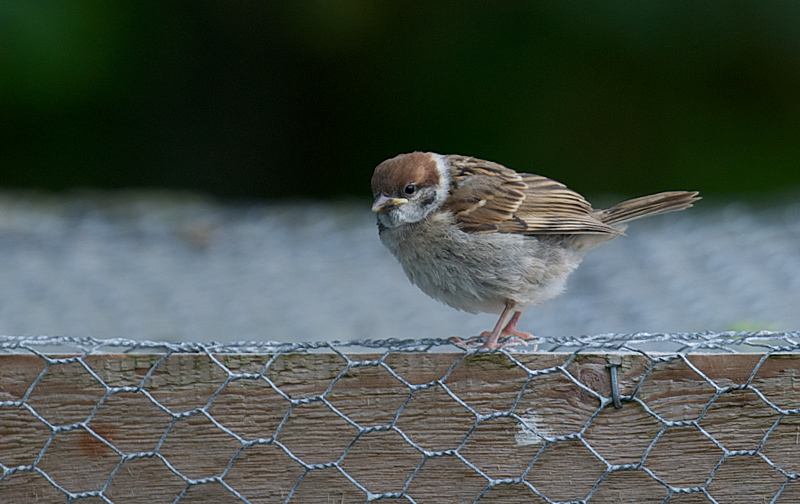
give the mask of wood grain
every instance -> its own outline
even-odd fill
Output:
[[[673,488],[669,503],[712,502],[699,491],[700,486],[719,503],[770,502],[780,490],[779,503],[800,503],[800,485],[786,475],[798,476],[800,462],[800,362],[796,355],[773,355],[762,362],[757,354],[694,355],[684,359],[651,360],[638,354],[621,355],[620,392],[637,397],[618,410],[600,399],[611,396],[607,354],[515,354],[522,367],[502,354],[403,353],[349,356],[351,364],[337,354],[218,355],[219,365],[206,354],[91,355],[82,360],[48,366],[34,355],[0,355],[0,450],[5,475],[0,480],[0,502],[67,502],[69,492],[100,492],[115,503],[186,502],[241,502],[235,491],[252,503],[282,503],[294,489],[290,503],[362,503],[372,493],[404,492],[418,503],[492,502],[521,503],[588,499],[592,503],[663,503]],[[80,502],[103,502],[99,495]],[[493,487],[489,479],[507,481]],[[409,502],[403,496],[387,502]],[[135,387],[124,392],[111,387]]]

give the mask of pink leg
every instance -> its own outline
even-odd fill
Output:
[[[514,310],[516,303],[512,301],[507,301],[505,306],[493,330],[484,344],[481,348],[494,349],[499,348],[498,340],[501,334],[505,332],[503,325],[509,314]],[[515,312],[509,324],[513,323],[515,326],[516,324],[515,318],[518,321],[520,312]]]
[[[491,332],[485,331],[475,338],[470,338],[465,341],[457,337],[448,338],[458,346],[464,349],[469,349],[471,342],[478,338],[487,338],[484,344],[479,348],[492,349],[496,349],[500,347],[499,340],[501,337],[510,336],[517,339],[517,343],[525,343],[518,340],[528,340],[536,338],[532,334],[517,330],[516,326],[522,314],[522,311],[515,311],[516,303],[508,300],[494,328]],[[512,311],[511,319],[508,318]],[[507,341],[504,344],[511,342]],[[507,323],[504,322],[508,319]]]
[[[512,317],[501,333],[503,335],[508,335],[515,336],[524,340],[534,339],[534,337],[532,334],[525,332],[520,331],[515,328],[522,314],[522,311],[515,311]]]

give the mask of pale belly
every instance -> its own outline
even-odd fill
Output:
[[[583,254],[565,245],[561,237],[526,237],[510,234],[469,234],[456,230],[451,233],[427,229],[382,229],[381,240],[399,261],[409,279],[425,293],[454,308],[474,313],[479,312],[500,313],[508,300],[514,301],[520,310],[558,296],[564,289],[567,277],[581,262]]]

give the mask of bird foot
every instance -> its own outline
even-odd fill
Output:
[[[482,336],[476,336],[463,339],[459,337],[454,336],[447,338],[448,341],[458,347],[464,350],[471,350],[481,348],[485,341],[487,341],[486,337]]]
[[[480,349],[487,349],[491,350],[503,348],[510,346],[527,345],[531,339],[536,337],[529,333],[520,331],[514,329],[503,332],[495,345],[490,344],[491,331],[483,331],[480,335],[464,339],[457,337],[451,337],[447,340],[458,347],[465,350]]]
[[[536,337],[530,333],[521,331],[514,329],[503,331],[502,336],[508,336],[508,341],[514,341],[516,345],[529,345],[531,342],[531,340],[536,340]],[[538,348],[538,342],[533,342],[533,351],[536,351]]]

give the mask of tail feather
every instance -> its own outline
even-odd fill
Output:
[[[687,209],[695,202],[701,199],[697,191],[670,191],[632,199],[621,202],[605,210],[598,211],[596,215],[603,223],[610,225],[619,224],[643,217]]]

